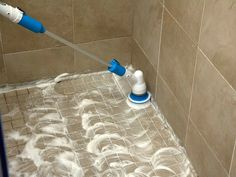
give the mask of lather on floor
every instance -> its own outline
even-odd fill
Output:
[[[130,108],[126,103],[126,94],[128,83],[124,80],[120,80],[115,76],[106,72],[90,74],[70,77],[61,82],[56,83],[51,80],[43,81],[19,87],[2,90],[0,94],[0,108],[3,115],[3,122],[9,162],[9,170],[12,177],[19,177],[24,176],[31,177],[35,176],[42,177],[120,177],[189,177],[196,177],[195,171],[187,158],[184,150],[178,143],[177,139],[161,114],[153,105],[145,109],[137,110]]]

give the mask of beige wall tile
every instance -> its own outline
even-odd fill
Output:
[[[144,73],[145,80],[147,84],[148,89],[153,95],[153,97],[155,97],[156,85],[156,83],[157,71],[149,61],[145,55],[142,51],[141,49],[135,41],[133,41],[132,58],[132,64],[134,67],[134,68],[142,70]]]
[[[227,173],[223,167],[221,165],[209,148],[203,138],[199,133],[197,129],[196,129],[191,121],[190,122],[187,134],[186,142],[186,146],[187,152],[192,162],[194,167],[198,173],[199,177],[228,177]]]
[[[120,37],[130,36],[132,32],[132,27],[133,5],[133,0],[108,0],[110,1],[104,0],[74,0],[74,10],[75,32],[75,43],[92,41],[111,38]]]
[[[209,61],[199,52],[198,55],[198,60],[193,97],[191,114],[191,118],[214,151],[226,169],[229,170],[234,144],[236,133],[236,118],[236,93],[217,71]]]
[[[73,59],[74,55],[73,50],[67,47],[57,47],[59,48],[46,49],[34,51],[25,52],[12,54],[6,54],[4,57],[7,72],[8,80],[9,83],[13,83],[30,81],[43,78],[46,77],[51,77],[66,72],[74,72],[73,67],[74,61]]]
[[[163,5],[159,3],[161,2],[158,0],[148,0],[150,1],[137,0],[135,3],[134,21],[133,34],[134,39],[136,40],[143,49],[148,57],[149,61],[153,64],[154,67],[157,67],[158,60],[159,46],[160,36],[162,17]]]
[[[198,41],[200,28],[201,22],[202,13],[204,4],[204,0],[192,0],[194,1],[188,0],[177,0],[179,1],[173,0],[165,0],[165,6],[178,21],[191,38],[193,41],[197,43]]]
[[[187,125],[187,116],[181,105],[178,102],[176,98],[170,90],[164,80],[159,75],[157,83],[157,90],[156,101],[161,111],[164,115],[167,120],[172,127],[175,132],[182,142],[183,143],[185,138]]]
[[[223,1],[207,0],[203,19],[202,30],[200,38],[200,47],[208,57],[216,66],[218,69],[230,83],[236,89],[236,74],[235,70],[236,60],[235,61],[236,53],[236,32],[235,34],[236,28],[236,9],[235,0],[225,0]]]
[[[230,177],[236,177],[236,141],[235,143],[235,147],[234,152],[233,156],[234,154],[233,158],[231,170],[230,175]]]
[[[99,57],[106,62],[109,62],[111,59],[116,58],[122,65],[126,65],[131,63],[131,38],[129,37],[125,37],[121,38],[118,38],[106,40],[96,41],[82,44],[78,45],[80,46],[87,51]],[[78,52],[76,52],[75,57],[75,71],[78,72],[93,72],[98,71],[107,70],[107,66],[101,64],[82,54]]]
[[[57,34],[71,41],[72,41],[73,37],[72,4],[72,0],[49,0],[51,1],[45,0],[8,0],[8,3],[21,8],[25,11],[31,16],[41,21],[48,30]],[[25,29],[20,26],[13,23],[6,19],[3,22],[3,37],[4,53],[9,53],[30,50],[47,48],[57,46],[61,46],[62,44],[55,41],[55,40],[51,39],[45,35],[39,34],[35,34]]]
[[[161,49],[160,62],[159,70],[162,76],[169,86],[183,107],[186,113],[188,113],[193,76],[196,57],[196,47],[193,43],[177,24],[165,10],[164,17],[162,39]]]

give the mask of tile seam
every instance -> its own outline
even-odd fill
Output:
[[[2,33],[2,30],[0,30],[0,37],[1,49],[0,50],[2,50],[2,56],[3,64],[3,68],[0,68],[1,69],[0,72],[4,72],[4,75],[6,76],[4,76],[6,80],[6,81],[7,82],[2,84],[7,84],[8,82],[8,74],[6,65],[4,53],[3,54],[4,47],[3,49],[4,45],[3,47]],[[0,85],[2,85],[1,83]]]
[[[229,172],[229,176],[231,176],[231,173],[233,165],[235,159],[234,158],[234,157],[236,153],[236,137],[235,140],[234,147],[231,160]]]
[[[218,69],[211,61],[207,56],[202,50],[202,49],[198,47],[198,49],[202,54],[204,57],[208,62],[220,76],[227,84],[236,94],[236,90],[229,82],[222,74]]]
[[[173,92],[170,88],[166,81],[165,80],[162,76],[163,75],[159,74],[160,79],[162,80],[169,91],[173,97],[174,97],[178,104],[181,108],[184,113],[185,117],[186,121],[187,119],[187,114],[184,109],[182,105],[181,105],[179,101]]]
[[[221,161],[218,157],[215,152],[207,142],[206,138],[204,137],[198,128],[194,121],[190,118],[190,120],[194,127],[197,131],[199,135],[207,146],[210,151],[213,155],[220,165],[221,167],[228,176],[229,176],[229,174],[227,170],[223,165]]]
[[[155,86],[155,96],[157,100],[157,88],[159,73],[159,67],[161,52],[162,36],[163,31],[164,15],[164,3],[162,4],[161,2],[162,8],[162,16],[161,23],[160,38],[159,45],[158,54],[157,63],[156,74],[157,74]]]
[[[149,58],[144,50],[139,43],[134,37],[133,39],[135,43],[136,43],[143,54],[144,54],[148,61],[154,69],[154,70],[158,70],[157,69],[150,61]]]
[[[190,119],[192,106],[193,94],[195,83],[196,72],[198,60],[197,58],[198,54],[198,49],[197,47],[196,50],[195,61],[194,72],[192,82],[191,94],[190,99],[189,106],[188,115],[188,119],[186,131],[185,140],[187,139],[188,128],[189,126],[189,121]],[[197,46],[198,47],[199,45],[201,35],[203,20],[205,9],[205,0],[203,2],[203,7],[202,11],[201,20],[200,26],[198,39]],[[186,145],[186,140],[185,142],[185,147]]]
[[[186,35],[191,41],[194,45],[197,45],[197,41],[196,43],[192,38],[180,23],[175,17],[167,8],[164,4],[164,8],[166,11],[171,17],[180,28]]]
[[[72,29],[73,35],[72,33],[73,37],[73,44],[75,40],[75,12],[74,8],[75,8],[74,4],[74,0],[71,0],[72,6],[72,26],[73,24]],[[76,60],[75,62],[76,58],[76,54],[74,49],[73,54],[73,72],[75,72],[76,68],[75,69]]]
[[[40,49],[28,50],[16,52],[8,53],[3,53],[3,55],[11,55],[18,54],[27,53],[40,51],[47,50],[61,48],[66,47],[70,48],[68,46],[64,45],[60,46],[58,46],[46,48]],[[129,38],[132,36],[122,36],[124,37],[120,37],[114,38],[106,39],[94,41],[83,43],[74,43],[75,45],[79,45],[88,44],[92,42],[99,42],[112,40],[124,38]]]

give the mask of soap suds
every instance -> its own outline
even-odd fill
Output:
[[[29,129],[30,133],[24,135],[17,131],[11,131],[6,134],[7,140],[22,141],[24,145],[21,152],[9,161],[10,172],[12,176],[19,177],[23,176],[32,177],[82,177],[93,176],[116,177],[148,177],[161,176],[161,174],[168,174],[169,176],[192,177],[196,177],[191,165],[186,156],[184,149],[178,145],[178,140],[169,127],[161,113],[150,104],[146,109],[134,109],[129,107],[126,102],[125,92],[119,86],[119,81],[113,79],[112,75],[103,72],[98,74],[80,75],[73,75],[63,74],[54,79],[35,82],[27,86],[33,88],[38,88],[43,102],[36,104],[33,103],[39,98],[33,96],[29,98],[31,106],[23,112],[27,120],[25,127]],[[73,88],[73,91],[68,95],[55,91],[61,87],[64,89]],[[13,117],[22,110],[17,107],[8,112],[7,116]],[[69,107],[60,106],[66,102],[73,105]],[[158,122],[162,128],[157,129],[154,122]],[[65,86],[66,82],[69,86]]]

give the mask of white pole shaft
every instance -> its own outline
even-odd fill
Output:
[[[11,7],[13,6],[7,5],[7,4],[0,1],[0,14],[7,18],[11,21],[15,23],[19,23],[23,16],[23,12],[17,8]]]

